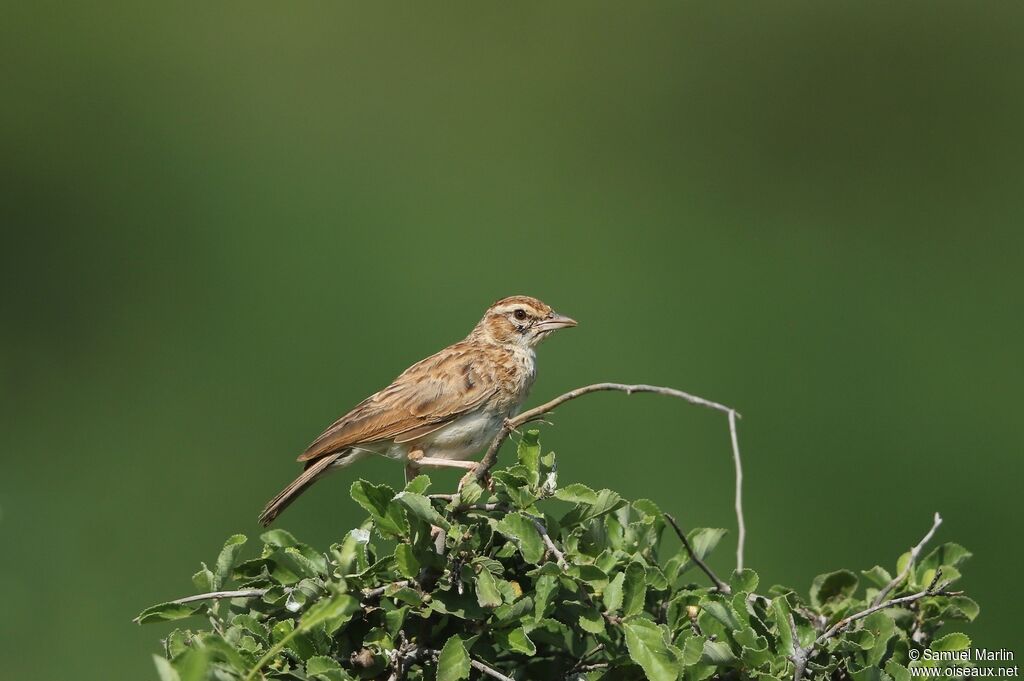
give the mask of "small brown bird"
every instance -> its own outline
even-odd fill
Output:
[[[305,464],[305,471],[268,503],[258,520],[266,526],[300,494],[329,470],[344,467],[373,453],[405,462],[407,480],[422,466],[474,469],[478,464],[464,460],[488,445],[508,417],[516,415],[535,379],[535,346],[557,329],[576,326],[577,321],[554,312],[550,306],[530,296],[511,296],[494,303],[466,338],[409,367],[384,389],[372,395],[331,425],[297,459]]]

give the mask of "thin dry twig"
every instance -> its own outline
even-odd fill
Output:
[[[691,560],[705,573],[714,584],[717,590],[725,594],[731,594],[731,589],[728,584],[721,580],[701,558],[694,551],[685,533],[680,526],[672,514],[664,513],[665,518],[667,519],[681,541]]]
[[[635,393],[652,393],[681,399],[690,403],[723,412],[728,416],[731,442],[736,474],[735,507],[738,527],[737,542],[737,569],[742,569],[743,563],[745,536],[745,524],[742,506],[742,469],[736,422],[742,415],[731,407],[673,388],[643,384],[628,384],[605,382],[577,388],[507,420],[492,441],[487,451],[475,470],[475,475],[478,481],[483,480],[497,461],[498,452],[505,439],[519,427],[529,422],[539,419],[566,402],[591,393],[606,391],[615,391],[624,392],[628,395]]]
[[[469,661],[471,666],[484,674],[501,681],[517,681],[512,677],[507,676],[489,666],[482,662],[470,657]],[[430,650],[426,653],[436,659],[440,654],[441,650]]]
[[[262,597],[267,591],[267,589],[248,589],[246,590],[224,591],[219,591],[193,595],[177,599],[169,602],[177,604],[182,604],[204,600],[215,600],[235,598],[251,598]]]
[[[744,550],[746,533],[742,503],[742,491],[743,473],[737,434],[736,419],[738,415],[734,410],[729,410],[728,417],[730,436],[735,468],[735,511],[738,524],[736,558],[736,571],[742,570],[744,565]]]
[[[940,584],[942,571],[940,567],[927,588],[914,594],[888,600],[871,606],[854,614],[842,618],[822,633],[806,647],[801,647],[797,638],[795,625],[790,617],[794,640],[794,653],[792,657],[795,667],[793,681],[801,681],[807,662],[813,654],[815,650],[844,630],[853,623],[878,611],[897,606],[911,603],[926,597],[935,596],[951,596],[960,595],[961,591],[946,591],[945,587],[949,582]]]
[[[558,565],[564,570],[568,570],[569,566],[564,555],[551,538],[546,527],[541,521],[536,518],[530,517],[547,547],[555,557]]]
[[[882,603],[889,594],[906,579],[916,562],[925,545],[931,540],[938,528],[943,522],[940,515],[937,511],[934,515],[933,524],[930,529],[926,534],[910,551],[910,558],[907,564],[901,572],[880,590],[872,602],[872,606]]]

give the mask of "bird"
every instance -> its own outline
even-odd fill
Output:
[[[304,464],[304,471],[269,502],[259,516],[260,525],[267,526],[300,495],[329,471],[346,467],[367,456],[380,455],[405,463],[406,481],[411,480],[422,467],[451,467],[475,471],[478,464],[467,460],[491,442],[508,419],[517,414],[536,378],[536,346],[557,330],[577,326],[576,320],[558,313],[537,298],[516,294],[493,303],[467,337],[407,368],[386,387],[367,398],[328,427],[297,459]]]

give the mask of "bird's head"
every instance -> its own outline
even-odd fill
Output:
[[[535,298],[527,296],[511,296],[498,301],[489,308],[474,330],[474,334],[478,334],[488,340],[504,345],[517,345],[532,348],[553,332],[559,329],[576,326],[577,322],[569,317],[556,313],[550,306]]]

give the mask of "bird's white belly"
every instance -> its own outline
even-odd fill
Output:
[[[489,411],[481,410],[464,415],[440,429],[423,437],[416,442],[416,446],[420,447],[428,457],[458,460],[466,459],[483,452],[490,444],[502,425],[506,415]]]

